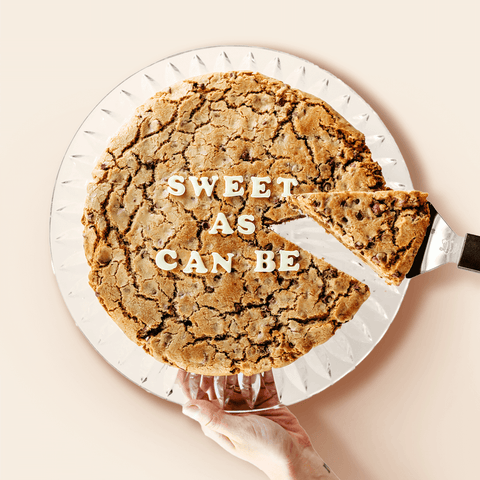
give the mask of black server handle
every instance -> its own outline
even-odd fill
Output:
[[[458,265],[459,268],[465,269],[476,272],[480,272],[480,236],[475,235],[471,234],[466,234],[465,240],[463,248]]]

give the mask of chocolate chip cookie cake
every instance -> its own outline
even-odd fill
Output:
[[[160,92],[138,108],[132,119],[111,139],[93,171],[93,182],[89,185],[83,218],[85,252],[90,268],[89,281],[103,307],[126,335],[158,360],[191,372],[208,375],[253,374],[288,364],[330,338],[341,325],[351,319],[370,293],[367,286],[277,235],[267,227],[302,216],[287,200],[290,195],[316,192],[385,190],[385,183],[379,165],[372,160],[363,135],[322,100],[255,72],[226,72],[188,79]]]
[[[329,233],[334,236],[368,265],[389,284],[398,285],[402,282],[409,271],[426,233],[430,220],[430,211],[427,200],[428,194],[417,191],[380,191],[378,192],[338,192],[305,194],[288,197],[291,203],[298,206],[301,211],[315,220]]]

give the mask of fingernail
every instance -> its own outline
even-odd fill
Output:
[[[200,415],[200,410],[198,406],[196,405],[191,405],[183,407],[183,413],[187,416],[193,419],[198,421],[198,419]]]

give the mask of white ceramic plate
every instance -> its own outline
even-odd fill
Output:
[[[157,91],[186,78],[215,71],[253,70],[275,78],[319,97],[328,103],[365,135],[374,159],[381,165],[388,186],[398,190],[413,189],[407,167],[393,138],[379,117],[367,103],[347,85],[330,73],[305,60],[282,52],[255,47],[237,46],[217,46],[189,51],[159,61],[132,75],[115,88],[96,106],[77,131],[65,155],[58,173],[51,206],[50,233],[52,263],[62,295],[77,325],[104,359],[133,382],[155,395],[180,404],[187,400],[184,391],[175,382],[178,370],[155,360],[127,338],[102,308],[87,280],[89,269],[84,255],[81,218],[86,194],[86,186],[91,179],[91,172],[97,158],[105,148],[107,141],[133,113],[136,107],[142,104]],[[273,371],[278,399],[277,403],[294,404],[324,390],[352,370],[368,355],[383,336],[393,320],[403,300],[409,281],[405,280],[400,287],[388,286],[356,257],[309,219],[303,219],[301,229],[291,230],[287,224],[274,228],[283,236],[319,257],[323,257],[333,265],[370,286],[371,294],[354,319],[337,331],[334,337],[288,366]],[[213,379],[217,396],[228,407],[228,385],[234,385],[245,399],[244,409],[259,408],[255,401],[264,377],[248,378],[239,375],[233,382],[223,377]],[[197,393],[201,379],[190,374],[187,387],[194,397]]]

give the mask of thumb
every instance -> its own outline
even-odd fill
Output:
[[[222,409],[208,401],[202,400],[190,401],[183,406],[183,413],[198,422],[201,426],[202,430],[206,436],[214,441],[226,450],[235,455],[235,447],[232,438],[232,432],[235,432],[235,419],[230,415],[225,413]]]
[[[235,429],[235,418],[224,412],[221,408],[207,400],[193,400],[186,403],[183,407],[183,413],[189,417],[197,421],[203,428],[207,428],[221,434],[230,436]]]

